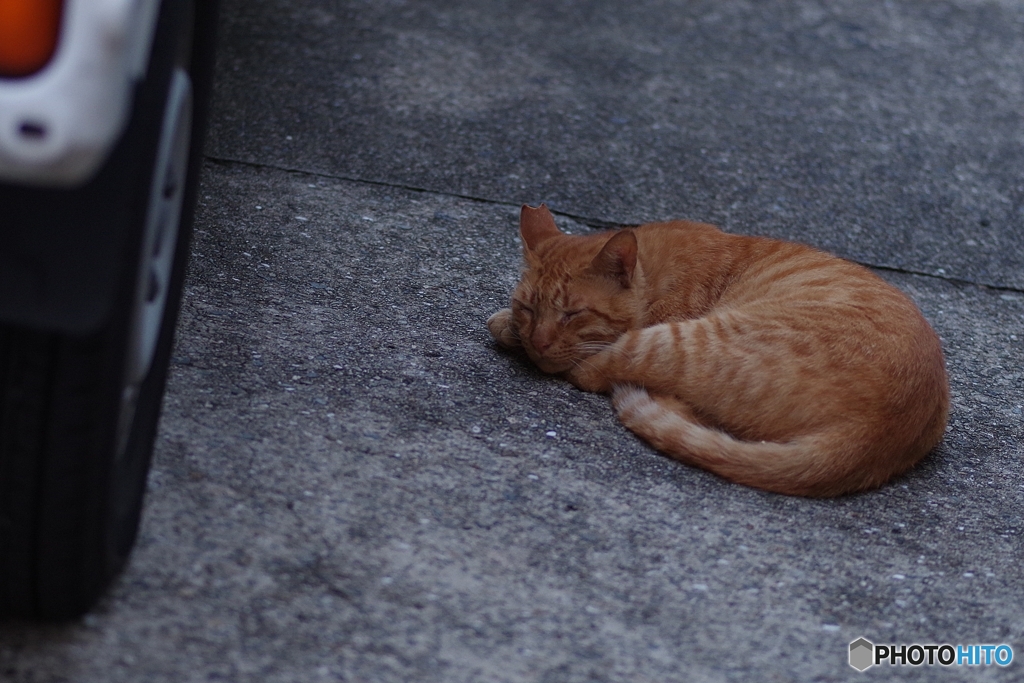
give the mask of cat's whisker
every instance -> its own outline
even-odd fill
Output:
[[[583,353],[587,353],[593,355],[608,351],[620,357],[625,357],[626,353],[623,349],[616,347],[615,342],[582,342],[575,346],[576,350]]]
[[[612,342],[594,341],[584,341],[576,344],[576,348],[580,350],[596,352],[600,352],[612,346]]]
[[[582,367],[584,364],[589,367],[600,373],[601,372],[596,365],[585,358],[581,358],[579,359],[573,359],[572,362],[578,367]]]

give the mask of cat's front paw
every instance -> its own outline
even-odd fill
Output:
[[[521,341],[513,323],[513,317],[511,308],[504,308],[493,314],[487,321],[487,325],[490,332],[497,343],[506,348],[517,348],[521,346]]]

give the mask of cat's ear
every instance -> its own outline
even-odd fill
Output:
[[[521,209],[520,220],[520,232],[525,252],[534,251],[541,242],[551,237],[562,234],[558,229],[552,215],[546,205],[542,203],[539,207],[534,208],[524,204]]]
[[[590,265],[590,271],[597,275],[615,280],[624,288],[631,287],[636,266],[638,245],[633,230],[626,229],[618,232],[608,241]]]

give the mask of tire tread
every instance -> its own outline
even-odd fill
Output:
[[[38,537],[39,515],[39,499],[43,488],[42,475],[46,437],[46,416],[49,410],[50,385],[53,372],[52,359],[53,335],[31,331],[0,329],[0,612],[28,616],[36,612],[36,561],[35,544]]]

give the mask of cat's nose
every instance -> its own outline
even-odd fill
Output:
[[[540,354],[544,354],[552,345],[554,341],[554,337],[552,335],[544,333],[542,330],[538,329],[531,336],[531,342],[535,349]]]

